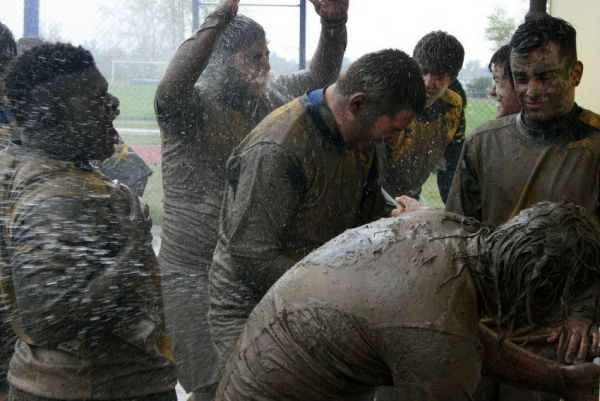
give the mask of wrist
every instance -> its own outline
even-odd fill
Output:
[[[326,18],[321,18],[321,23],[323,28],[328,29],[333,29],[345,27],[346,24],[348,19],[347,13],[344,13],[340,16],[338,16],[325,19]]]
[[[196,34],[204,30],[209,29],[215,28],[224,27],[235,17],[235,13],[220,10],[216,10],[208,15],[205,19],[203,23],[200,27],[196,32]]]

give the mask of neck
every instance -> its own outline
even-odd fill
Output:
[[[337,131],[346,145],[348,142],[346,137],[345,132],[347,132],[347,126],[345,116],[345,112],[341,106],[342,102],[338,90],[337,85],[338,84],[334,83],[327,87],[326,88],[324,94],[325,104],[331,112],[333,116],[338,129]]]
[[[551,138],[559,136],[572,131],[571,128],[577,122],[580,112],[580,108],[574,104],[572,108],[565,114],[547,121],[536,121],[529,118],[525,113],[521,113],[521,119],[528,132],[533,136],[545,138]]]

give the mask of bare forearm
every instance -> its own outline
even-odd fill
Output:
[[[320,81],[323,86],[336,80],[341,68],[345,51],[347,44],[347,32],[345,24],[345,20],[334,24],[323,22],[318,46],[310,65],[309,74],[316,80]]]
[[[531,353],[507,340],[503,342],[502,347],[498,351],[498,337],[493,331],[484,325],[480,323],[480,339],[484,348],[483,367],[482,371],[483,375],[497,380],[535,391],[542,391],[562,395],[567,385],[561,369],[561,365],[553,361]]]

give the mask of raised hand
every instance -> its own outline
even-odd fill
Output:
[[[221,0],[218,6],[217,7],[216,11],[229,14],[232,16],[238,15],[237,14],[239,7],[239,0]]]
[[[317,13],[321,18],[325,22],[330,22],[345,21],[347,17],[347,13],[349,5],[349,0],[309,0],[314,6]]]

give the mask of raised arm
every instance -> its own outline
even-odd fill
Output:
[[[288,75],[283,75],[277,78],[277,82],[289,99],[299,96],[310,89],[322,87],[335,81],[339,75],[347,43],[347,36],[346,25],[349,0],[310,0],[321,19],[322,26],[318,46],[313,56],[308,70]]]
[[[193,36],[182,43],[171,60],[158,86],[156,97],[157,101],[161,103],[172,102],[190,97],[196,82],[208,64],[217,40],[230,21],[237,15],[239,0],[221,0],[216,10],[207,17],[201,27]]]

